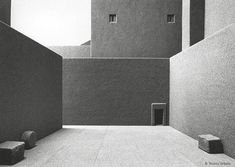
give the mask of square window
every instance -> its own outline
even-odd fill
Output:
[[[117,23],[117,15],[115,14],[109,14],[109,23]]]
[[[170,23],[175,23],[175,15],[173,14],[168,14],[167,17],[167,22]]]

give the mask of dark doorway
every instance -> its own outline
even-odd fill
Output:
[[[155,124],[158,125],[163,125],[163,111],[164,113],[163,109],[156,109],[154,110],[155,114]]]
[[[151,125],[154,126],[159,125],[163,125],[163,126],[167,125],[167,112],[166,114],[167,110],[167,104],[165,103],[152,103],[151,106]]]

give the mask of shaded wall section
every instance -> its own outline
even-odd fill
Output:
[[[60,55],[64,58],[77,58],[86,57],[90,57],[90,45],[84,45],[80,46],[49,46],[47,47],[56,53]]]
[[[213,34],[227,26],[231,24],[235,23],[235,1],[233,0],[206,0],[205,10],[205,36],[207,37]]]
[[[151,103],[169,103],[169,59],[64,59],[63,64],[63,123],[67,125],[151,125]]]
[[[9,25],[11,24],[11,0],[0,0],[0,21],[1,21]]]
[[[27,130],[33,130],[37,132],[39,138],[46,136],[62,127],[62,58],[58,55],[18,32],[4,24],[0,22],[0,74],[0,90],[1,94],[0,107],[0,142],[7,140],[18,140],[23,132]]]
[[[92,57],[139,57],[168,58],[181,51],[182,47],[182,0],[127,0],[123,1],[117,0],[92,0],[92,44],[91,42],[92,50]],[[109,23],[109,14],[117,14],[117,24]],[[175,14],[175,23],[167,23],[167,14]]]
[[[191,46],[204,39],[205,27],[205,0],[183,0],[182,17],[182,49],[185,49]]]
[[[191,46],[204,39],[205,25],[205,0],[190,0],[190,46]]]
[[[212,134],[221,138],[225,149],[225,153],[234,158],[235,158],[235,81],[235,59],[234,55],[235,49],[235,25],[226,28],[214,35],[204,40],[170,59],[170,125],[173,127],[194,138],[201,134]]]

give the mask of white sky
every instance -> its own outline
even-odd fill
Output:
[[[67,45],[79,45],[91,39],[91,0],[12,0],[11,25],[13,28],[28,36],[38,42],[46,46]]]

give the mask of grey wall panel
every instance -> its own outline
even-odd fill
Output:
[[[64,124],[77,125],[151,125],[151,103],[168,103],[169,99],[169,59],[64,59],[63,66],[63,114],[63,118]]]
[[[11,0],[0,0],[0,21],[1,21],[9,25],[11,24]]]
[[[204,39],[205,27],[205,0],[183,0],[182,19],[182,49],[185,49],[191,46]]]
[[[210,37],[195,45],[170,59],[170,125],[196,139],[199,134],[212,134],[221,138],[225,149],[225,153],[234,158],[235,158],[235,77],[235,59],[234,55],[235,49],[235,24]]]
[[[60,55],[64,58],[77,58],[86,57],[90,57],[90,45],[84,45],[80,46],[49,46],[47,47],[56,53]]]
[[[92,44],[91,42],[92,50],[92,57],[153,57],[168,58],[181,51],[182,47],[182,0],[149,0],[145,1],[141,0],[92,0]],[[117,14],[117,24],[109,24],[109,14]],[[175,24],[169,23],[167,21],[167,14],[175,14],[176,21]]]
[[[61,128],[62,126],[62,58],[56,54],[32,40],[26,37],[13,29],[2,23],[0,23],[0,81],[0,90],[1,94],[0,105],[0,142],[7,140],[19,140],[22,133],[26,130],[35,130],[38,134],[38,138],[41,138]]]
[[[205,25],[205,0],[190,0],[190,46],[195,44],[200,41],[204,39]]]
[[[233,0],[206,0],[205,10],[205,36],[207,37],[215,33],[221,29],[233,23],[235,23],[235,1]]]

